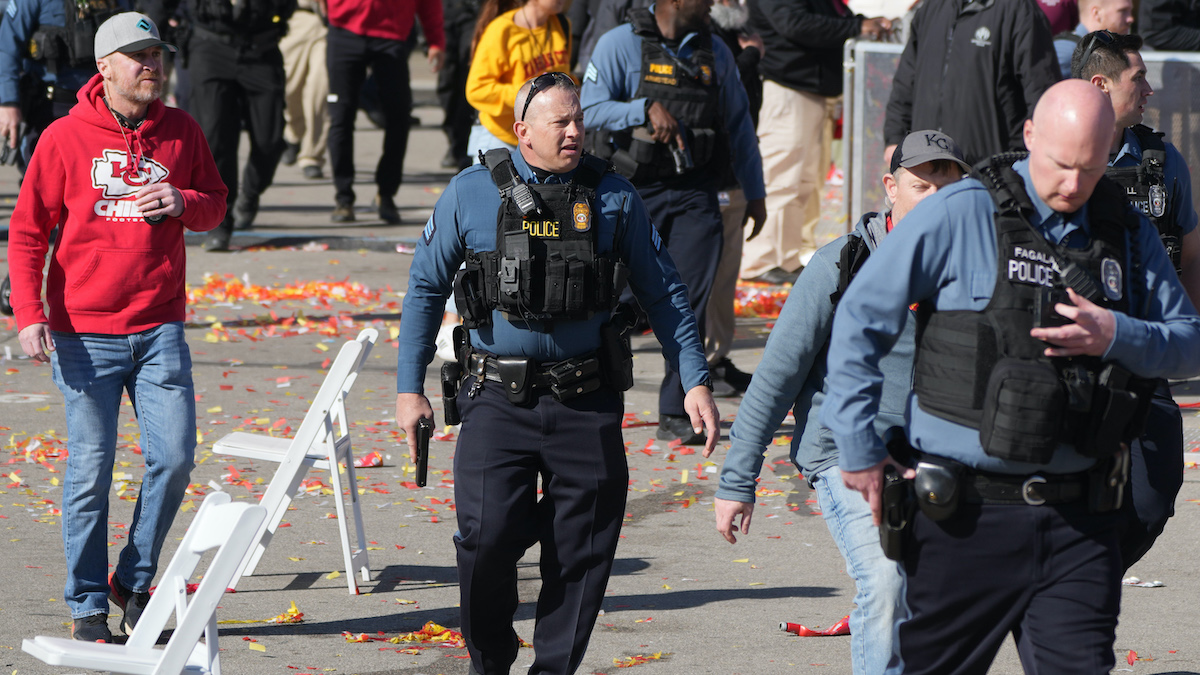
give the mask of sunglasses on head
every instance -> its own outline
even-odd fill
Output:
[[[1090,40],[1079,63],[1079,68],[1081,72],[1086,68],[1089,61],[1098,46],[1103,45],[1111,45],[1114,41],[1114,34],[1107,30],[1101,30],[1089,34]]]
[[[519,120],[524,121],[530,103],[538,92],[546,90],[558,85],[567,84],[574,86],[574,82],[567,74],[557,71],[552,71],[543,74],[534,79],[531,84]]]

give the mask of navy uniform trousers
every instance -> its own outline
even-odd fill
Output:
[[[1067,504],[1033,506],[1022,504],[961,504],[951,517],[935,523],[918,510],[905,542],[906,600],[910,617],[898,625],[898,644],[887,673],[940,674],[985,674],[1007,634],[1013,633],[1024,670],[1029,675],[1094,675],[1110,672],[1116,662],[1113,650],[1121,592],[1121,571],[1117,540],[1117,513],[1089,514],[1085,500]]]
[[[518,640],[511,624],[518,606],[516,563],[533,543],[541,543],[540,571],[542,580],[533,639],[535,658],[529,674],[572,674],[583,658],[607,585],[622,524],[629,476],[621,430],[623,407],[619,394],[606,387],[561,404],[543,389],[525,407],[509,403],[501,383],[487,382],[473,399],[468,393],[475,378],[468,378],[458,396],[462,427],[454,459],[455,497],[459,531],[456,536],[462,627],[474,671],[483,675],[507,674],[518,653]]]
[[[1127,570],[1148,552],[1174,512],[1174,503],[1183,482],[1183,433],[1180,409],[1170,395],[1169,387],[1164,383],[1156,390],[1150,409],[1144,434],[1130,444],[1131,458],[1129,479],[1126,486],[1119,527],[1120,545],[1123,568]]]
[[[671,181],[636,186],[651,220],[658,231],[687,288],[688,302],[696,318],[700,339],[704,342],[708,300],[711,294],[722,249],[724,228],[716,189],[704,183],[700,176],[692,174],[690,186]],[[679,372],[668,361],[660,388],[659,401],[659,415],[684,416],[684,393]]]

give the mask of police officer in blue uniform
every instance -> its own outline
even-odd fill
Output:
[[[663,0],[650,8],[629,10],[630,23],[619,26],[600,37],[585,73],[582,97],[591,146],[602,156],[611,157],[618,170],[635,184],[674,259],[688,261],[680,271],[687,286],[689,301],[703,334],[708,301],[722,248],[723,227],[718,199],[718,183],[730,162],[748,203],[746,218],[755,220],[751,237],[760,229],[766,212],[761,159],[746,94],[729,48],[710,33],[709,0]],[[704,443],[704,436],[694,433],[683,409],[684,391],[677,372],[669,365],[660,389],[658,438],[693,444]]]
[[[446,298],[453,288],[469,337],[458,345],[461,370],[442,369],[447,421],[461,417],[462,428],[454,458],[458,564],[463,632],[475,674],[508,674],[519,645],[511,624],[518,603],[516,565],[528,547],[540,541],[542,584],[533,639],[536,656],[529,673],[569,674],[579,666],[600,607],[616,549],[626,500],[628,471],[621,434],[622,392],[632,384],[632,361],[612,309],[626,279],[650,318],[667,357],[677,368],[688,391],[683,404],[693,428],[708,432],[707,455],[716,444],[718,419],[695,315],[688,308],[686,290],[635,189],[603,161],[583,153],[583,116],[573,80],[553,71],[523,84],[516,97],[518,149],[488,152],[483,163],[457,174],[439,199],[419,243],[412,266],[399,337],[397,422],[407,432],[414,461],[418,419],[432,417],[431,405],[422,392]]]
[[[1189,170],[1180,152],[1158,132],[1141,124],[1147,97],[1153,94],[1140,53],[1142,37],[1099,31],[1084,36],[1073,53],[1072,76],[1091,82],[1109,97],[1116,117],[1107,176],[1123,187],[1130,200],[1156,227],[1185,289],[1194,304],[1200,303],[1200,239]],[[1123,566],[1128,569],[1148,551],[1174,512],[1174,502],[1183,481],[1183,435],[1181,414],[1165,380],[1159,383],[1146,426],[1146,433],[1131,444],[1131,468],[1125,503],[1122,507],[1121,548]]]
[[[1045,92],[1023,133],[1029,156],[1001,155],[977,166],[975,175],[923,201],[867,261],[837,308],[829,356],[829,392],[820,419],[835,434],[845,485],[864,494],[878,522],[903,530],[900,554],[906,573],[907,618],[897,620],[898,643],[888,673],[972,673],[985,671],[1008,634],[1012,633],[1027,672],[1093,673],[1111,670],[1122,575],[1116,523],[1128,464],[1127,443],[1138,434],[1156,378],[1200,373],[1200,322],[1153,228],[1127,201],[1121,188],[1103,177],[1115,118],[1105,95],[1089,83],[1068,79]],[[910,449],[900,465],[870,426],[878,408],[881,355],[892,345],[913,302],[920,302],[918,349],[907,426]],[[900,475],[914,481],[907,494]]]

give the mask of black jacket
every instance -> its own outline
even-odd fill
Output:
[[[844,41],[860,35],[864,16],[852,14],[839,0],[749,0],[747,5],[750,12],[749,29],[762,37],[765,51],[759,64],[759,71],[764,78],[791,89],[827,96],[839,96],[843,88],[842,62]],[[844,16],[835,9],[834,2],[846,10]]]
[[[1200,51],[1200,0],[1141,0],[1138,12],[1137,30],[1147,45],[1159,50],[1190,51]]]
[[[1022,126],[1041,94],[1061,78],[1048,21],[1035,0],[926,0],[912,19],[910,37],[897,68],[888,105],[884,132],[886,145],[898,144],[911,130],[939,129],[956,140],[971,165],[998,152],[1023,149]]]

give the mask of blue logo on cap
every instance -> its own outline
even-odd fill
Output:
[[[140,19],[136,25],[140,29],[146,32],[151,32],[151,25],[148,20],[144,19]]]

